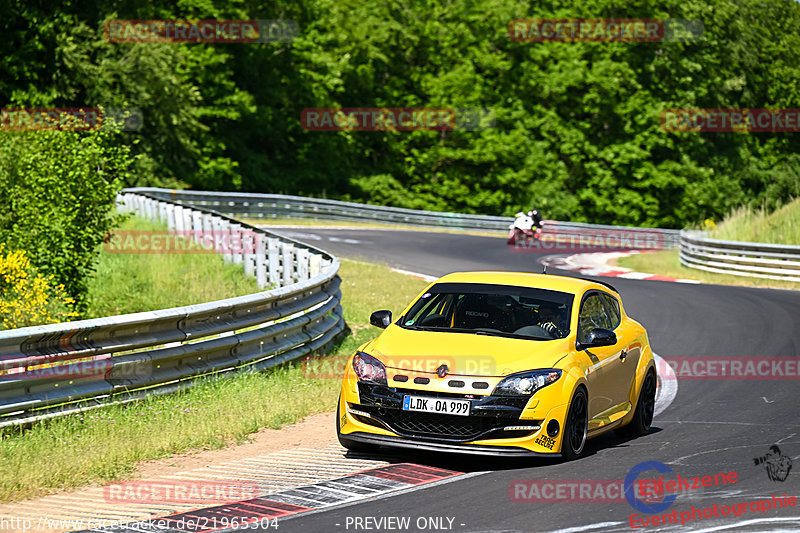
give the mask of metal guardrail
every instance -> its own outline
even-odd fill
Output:
[[[161,189],[157,188],[136,188],[129,190],[148,194],[184,205],[204,207],[239,218],[297,218],[397,224],[449,229],[497,231],[507,233],[513,217],[478,215],[408,209],[286,195],[250,193],[235,193]],[[649,243],[644,247],[676,247],[679,242],[679,230],[592,224],[547,220],[543,229],[544,234],[585,240],[601,237],[622,235],[627,241],[638,235],[642,237],[639,242]]]
[[[194,377],[243,369],[264,369],[326,348],[344,328],[339,292],[338,260],[323,250],[272,233],[232,218],[310,218],[332,220],[364,221],[434,227],[508,232],[512,218],[426,211],[281,195],[180,191],[152,188],[134,188],[120,192],[119,209],[135,212],[152,220],[165,221],[169,230],[200,243],[209,235],[245,244],[237,248],[229,247],[223,251],[224,260],[241,265],[246,274],[255,276],[259,287],[272,289],[250,295],[191,306],[0,332],[0,426],[23,423],[88,409],[103,403],[131,401],[146,394],[164,393],[192,386]],[[547,221],[543,233],[580,240],[614,236],[618,242],[643,242],[665,247],[678,245],[678,231]]]
[[[224,260],[241,265],[245,273],[256,277],[260,288],[273,287],[263,292],[203,304],[81,321],[0,331],[0,363],[4,372],[0,377],[0,426],[25,423],[88,409],[106,403],[131,401],[146,394],[170,392],[191,386],[194,379],[205,375],[248,369],[262,370],[327,348],[344,328],[338,277],[339,261],[327,252],[268,232],[205,209],[182,206],[151,195],[124,190],[118,197],[119,209],[166,222],[170,230],[185,231],[187,237],[199,242],[208,235],[249,243],[249,247],[227,248]]]
[[[694,231],[682,231],[680,235],[680,262],[685,266],[712,272],[743,276],[790,281],[800,281],[800,246],[731,241],[708,238],[706,232]]]

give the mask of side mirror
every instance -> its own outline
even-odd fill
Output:
[[[387,310],[380,310],[372,313],[370,317],[370,324],[384,329],[390,325],[392,321],[392,315],[391,311]]]
[[[594,347],[611,346],[615,345],[617,342],[616,334],[610,330],[602,328],[593,328],[588,334],[584,342],[579,342],[577,347],[579,350],[583,350]]]

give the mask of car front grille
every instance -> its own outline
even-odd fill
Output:
[[[387,410],[380,418],[386,422],[389,426],[403,433],[417,436],[440,437],[462,439],[472,439],[492,428],[492,419],[480,417],[467,417],[430,413],[409,412],[394,410]]]
[[[381,385],[358,382],[360,403],[354,407],[369,414],[369,418],[359,415],[359,420],[370,425],[381,426],[401,436],[455,442],[466,442],[477,440],[522,437],[531,434],[534,430],[502,430],[508,426],[537,426],[541,421],[520,420],[520,415],[529,398],[523,397],[472,396],[464,394],[394,388]],[[454,415],[402,410],[403,397],[410,394],[441,398],[467,399],[471,401],[471,414],[467,416]]]
[[[372,423],[377,420],[392,431],[402,436],[461,442],[483,439],[521,437],[530,434],[533,430],[524,430],[502,431],[505,426],[520,425],[520,421],[508,418],[480,417],[472,416],[466,417],[462,416],[417,412],[411,412],[393,409],[379,409],[371,412]],[[526,421],[525,425],[536,425],[535,421]]]

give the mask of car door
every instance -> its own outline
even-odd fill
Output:
[[[589,365],[585,372],[589,387],[589,420],[618,405],[623,395],[617,389],[619,383],[617,374],[620,370],[618,365],[621,342],[611,346],[595,347],[584,350],[584,354],[590,359]],[[586,294],[582,300],[579,315],[577,337],[578,342],[584,342],[590,331],[595,328],[613,329],[614,325],[609,316],[600,291],[593,291]]]
[[[618,341],[616,345],[618,353],[616,358],[609,363],[610,372],[608,376],[610,382],[609,386],[613,388],[616,397],[615,404],[616,406],[629,400],[629,392],[641,354],[641,349],[637,347],[632,349],[630,348],[634,340],[631,329],[621,326],[621,314],[619,301],[612,295],[605,293],[599,293],[606,310],[606,314],[612,326],[608,328],[615,332]]]

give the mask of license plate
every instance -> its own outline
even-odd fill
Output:
[[[408,411],[428,412],[454,415],[467,416],[470,414],[470,400],[412,396],[404,396],[403,405],[403,410]]]

